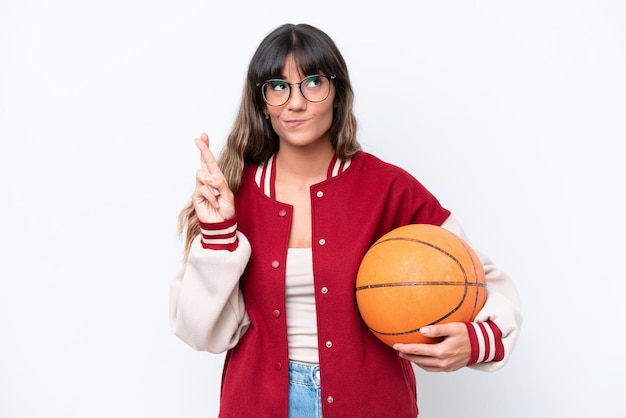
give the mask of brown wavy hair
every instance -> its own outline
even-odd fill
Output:
[[[329,135],[337,157],[341,159],[349,159],[362,148],[356,138],[357,122],[353,112],[353,103],[354,97],[346,64],[334,41],[325,33],[317,28],[306,24],[285,24],[275,29],[264,38],[251,59],[248,69],[240,106],[234,124],[218,159],[218,164],[223,173],[230,188],[235,195],[240,184],[244,167],[250,164],[264,164],[279,148],[279,139],[269,121],[264,116],[265,103],[262,97],[260,86],[265,80],[273,78],[282,78],[282,72],[287,56],[292,55],[297,65],[303,74],[318,74],[335,75],[335,99],[332,124],[329,130]],[[201,232],[191,200],[180,213],[178,221],[178,235],[185,235],[185,259],[187,258],[192,241]]]

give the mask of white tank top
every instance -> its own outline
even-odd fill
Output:
[[[317,326],[313,276],[312,255],[312,248],[288,248],[286,271],[286,319],[287,325],[289,360],[310,363],[319,363],[317,336]]]

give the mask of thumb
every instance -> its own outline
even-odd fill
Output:
[[[450,324],[440,324],[436,325],[430,325],[420,328],[420,333],[424,336],[432,338],[436,338],[443,337],[450,335],[450,329],[449,331]]]

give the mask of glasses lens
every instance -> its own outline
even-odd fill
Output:
[[[300,90],[304,98],[311,102],[319,102],[323,101],[328,97],[330,90],[330,82],[329,77],[318,75],[313,75],[305,78],[299,83],[295,83],[292,85],[299,85]],[[286,103],[291,96],[291,92],[292,84],[280,79],[269,79],[262,86],[262,92],[264,99],[269,105],[276,106],[280,106]]]
[[[290,85],[284,81],[276,79],[277,80],[269,80],[264,83],[262,89],[263,95],[265,99],[268,104],[276,106],[284,104],[288,99],[290,95]]]
[[[302,93],[304,97],[308,100],[312,102],[319,102],[325,100],[328,96],[330,89],[330,82],[326,77],[318,75],[314,75],[306,78],[301,82],[300,87]]]

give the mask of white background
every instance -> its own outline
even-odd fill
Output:
[[[412,172],[461,220],[473,243],[516,279],[523,302],[525,320],[519,344],[508,366],[494,374],[465,370],[449,374],[418,373],[421,417],[616,417],[624,414],[623,378],[625,222],[623,145],[626,139],[626,3],[618,0],[436,1],[275,1],[271,2],[0,0],[0,416],[4,418],[75,417],[211,417],[217,415],[222,356],[195,352],[170,333],[168,321],[168,285],[180,264],[182,245],[175,233],[176,216],[191,194],[198,157],[192,138],[205,130],[218,152],[233,121],[248,61],[263,36],[280,23],[312,23],[330,34],[343,52],[353,79],[360,139],[365,149]]]

